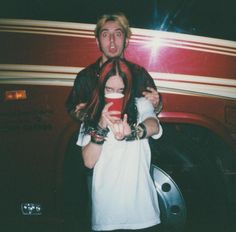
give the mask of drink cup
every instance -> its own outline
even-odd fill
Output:
[[[111,111],[120,111],[120,113],[118,114],[116,114],[112,115],[120,118],[121,118],[121,114],[123,107],[123,103],[124,95],[120,93],[110,93],[105,95],[105,102],[108,103],[113,102],[113,103],[109,108],[108,110]]]

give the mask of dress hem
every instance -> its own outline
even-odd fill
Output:
[[[154,220],[156,221],[147,222],[149,223],[135,224],[119,224],[115,225],[99,226],[92,226],[92,230],[97,231],[116,230],[129,229],[133,230],[138,229],[143,229],[151,227],[161,223],[161,221],[159,220]]]

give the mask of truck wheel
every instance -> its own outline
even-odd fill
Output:
[[[151,139],[150,143],[152,151],[152,163],[165,171],[174,181],[178,186],[183,196],[186,206],[187,218],[185,228],[186,231],[196,232],[199,231],[216,231],[218,232],[227,231],[228,219],[228,214],[227,206],[228,204],[226,187],[224,175],[221,165],[221,157],[219,153],[222,149],[215,147],[221,143],[216,142],[209,131],[201,127],[190,125],[185,125],[163,124],[163,136],[158,140]],[[171,230],[175,231],[176,227]]]

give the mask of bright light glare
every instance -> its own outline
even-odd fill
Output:
[[[159,55],[160,48],[162,43],[162,41],[159,36],[154,36],[150,41],[149,40],[145,46],[150,50],[149,66],[150,65],[154,62],[155,62]]]

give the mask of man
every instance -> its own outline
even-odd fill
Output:
[[[109,58],[118,57],[124,58],[124,53],[125,49],[128,45],[131,36],[131,32],[128,21],[124,14],[118,13],[119,14],[104,15],[99,18],[95,30],[95,35],[97,44],[102,54],[102,55],[95,63],[91,64],[78,73],[71,91],[66,102],[66,108],[72,118],[80,122],[84,120],[86,116],[84,108],[96,86],[99,75],[100,68],[104,62],[106,62]],[[81,152],[76,144],[77,133],[70,142],[72,145],[65,156],[65,179],[69,180],[65,182],[65,207],[69,212],[75,205],[79,206],[74,210],[78,218],[78,231],[85,231],[90,227],[89,224],[90,218],[86,216],[87,204],[87,198],[85,182],[86,182],[85,177],[88,173],[84,172],[82,157],[78,158],[80,152]],[[127,61],[133,77],[136,78],[135,97],[140,97],[144,96],[152,102],[156,113],[159,113],[162,107],[162,103],[153,80],[152,78],[144,68],[131,62]],[[76,164],[77,164],[77,169],[79,173],[75,173],[75,170],[70,167]],[[75,191],[79,199],[71,199],[73,198],[71,194],[75,195]],[[72,211],[67,216],[74,218]],[[72,225],[71,221],[66,219],[67,224]],[[80,186],[77,188],[74,186]]]
[[[76,78],[71,92],[66,102],[66,107],[71,116],[76,119],[83,120],[87,113],[83,111],[83,109],[97,83],[97,79],[99,78],[99,71],[102,64],[110,58],[117,57],[124,57],[124,52],[126,47],[128,46],[129,40],[131,36],[131,32],[128,21],[124,14],[118,13],[119,14],[104,15],[100,17],[97,23],[95,30],[95,35],[97,44],[99,48],[102,53],[102,55],[95,63],[90,65],[77,74]],[[162,107],[161,99],[156,89],[156,87],[152,78],[144,68],[140,66],[130,62],[128,62],[131,71],[134,78],[137,78],[137,85],[135,91],[137,97],[145,96],[153,105],[155,109],[156,113],[159,113]]]

